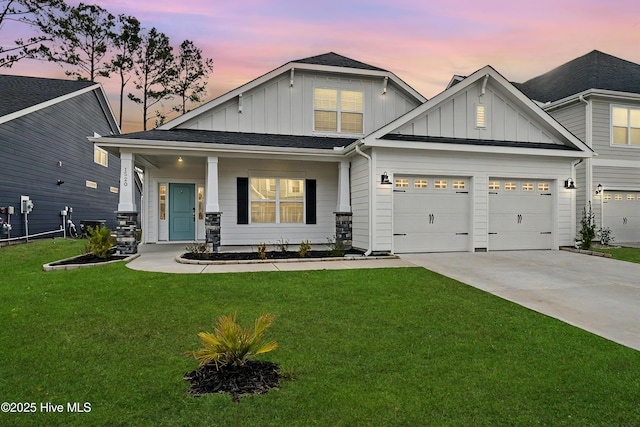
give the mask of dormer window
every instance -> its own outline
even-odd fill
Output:
[[[318,132],[335,132],[355,134],[363,134],[363,93],[356,91],[342,90],[319,88],[314,88],[314,130]]]

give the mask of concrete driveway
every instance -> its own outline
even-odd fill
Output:
[[[629,347],[640,350],[640,264],[629,263],[606,258],[573,253],[565,251],[512,251],[508,252],[409,254],[400,256],[405,260],[465,283],[534,310]]]

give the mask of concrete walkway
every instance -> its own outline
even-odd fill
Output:
[[[357,259],[351,260],[329,261],[281,262],[246,264],[229,264],[215,265],[193,264],[183,264],[175,261],[176,256],[185,253],[185,244],[156,244],[154,245],[140,245],[139,250],[140,256],[128,263],[127,267],[136,270],[170,273],[224,273],[270,271],[332,270],[345,269],[372,268],[415,267],[411,262],[401,259]]]
[[[555,318],[626,346],[640,350],[640,265],[611,259],[561,251],[511,251],[509,252],[417,254],[403,255],[402,258],[413,263]]]

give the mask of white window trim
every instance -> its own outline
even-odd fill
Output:
[[[629,110],[636,110],[640,111],[640,106],[634,106],[618,104],[611,104],[610,107],[609,123],[610,141],[610,147],[619,147],[636,149],[640,149],[640,145],[634,145],[630,144],[630,133],[629,131],[628,139],[626,144],[615,144],[613,140],[614,140],[614,134],[613,130],[614,126],[613,121],[613,108],[619,108]],[[632,128],[629,120],[629,124],[627,126],[627,130]],[[640,129],[637,127],[633,127],[635,129]]]
[[[475,104],[475,125],[476,129],[487,129],[487,118],[488,112],[487,114],[488,107],[484,104]],[[480,110],[482,110],[482,117],[480,114]],[[482,121],[479,120],[481,119]]]
[[[105,150],[101,148],[96,145],[94,145],[94,163],[98,164],[105,167],[108,167],[108,152]],[[98,152],[102,154],[104,154],[105,161],[104,163],[96,161],[96,152]]]
[[[287,226],[294,224],[306,224],[304,216],[306,209],[307,196],[305,186],[305,178],[301,178],[281,176],[278,177],[257,175],[249,178],[249,184],[252,178],[259,179],[274,179],[276,182],[275,199],[259,200],[252,200],[250,195],[249,198],[249,224],[263,225],[268,224],[283,224]],[[280,222],[280,203],[299,203],[300,199],[290,200],[280,200],[280,183],[282,179],[287,180],[298,180],[302,181],[303,191],[303,196],[302,200],[303,206],[303,218],[302,222]],[[261,202],[275,202],[275,222],[253,222],[252,220],[251,209],[254,202],[260,203]]]
[[[364,135],[366,127],[365,108],[365,95],[364,91],[360,89],[342,88],[319,86],[313,88],[313,95],[312,99],[313,103],[313,132],[324,135],[330,134],[351,135]],[[335,90],[337,93],[337,101],[336,110],[331,109],[315,108],[315,90],[317,89]],[[341,132],[341,113],[343,112],[347,113],[362,114],[362,133]],[[336,112],[336,131],[326,131],[316,130],[315,117],[315,111],[321,111]],[[357,92],[362,94],[362,106],[363,108],[361,112],[349,110],[341,110],[341,95],[343,91],[352,92]]]

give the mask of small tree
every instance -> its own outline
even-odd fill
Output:
[[[583,208],[581,223],[580,235],[581,239],[580,245],[580,249],[589,250],[596,235],[595,215],[592,210],[591,203],[589,203],[588,208],[586,207]]]
[[[173,67],[174,58],[168,36],[153,28],[143,37],[139,47],[134,56],[134,70],[136,75],[135,88],[141,92],[140,96],[129,93],[128,98],[138,104],[142,105],[143,121],[143,130],[147,131],[147,122],[151,119],[148,115],[151,108],[171,94],[169,87],[174,72]]]
[[[202,102],[202,98],[206,93],[207,76],[213,69],[213,60],[209,58],[203,59],[201,49],[197,48],[191,40],[184,40],[179,48],[178,53],[175,59],[173,79],[171,85],[171,93],[177,96],[181,102],[179,106],[173,107],[173,110],[182,114],[187,112],[186,106],[187,102],[198,103]]]

